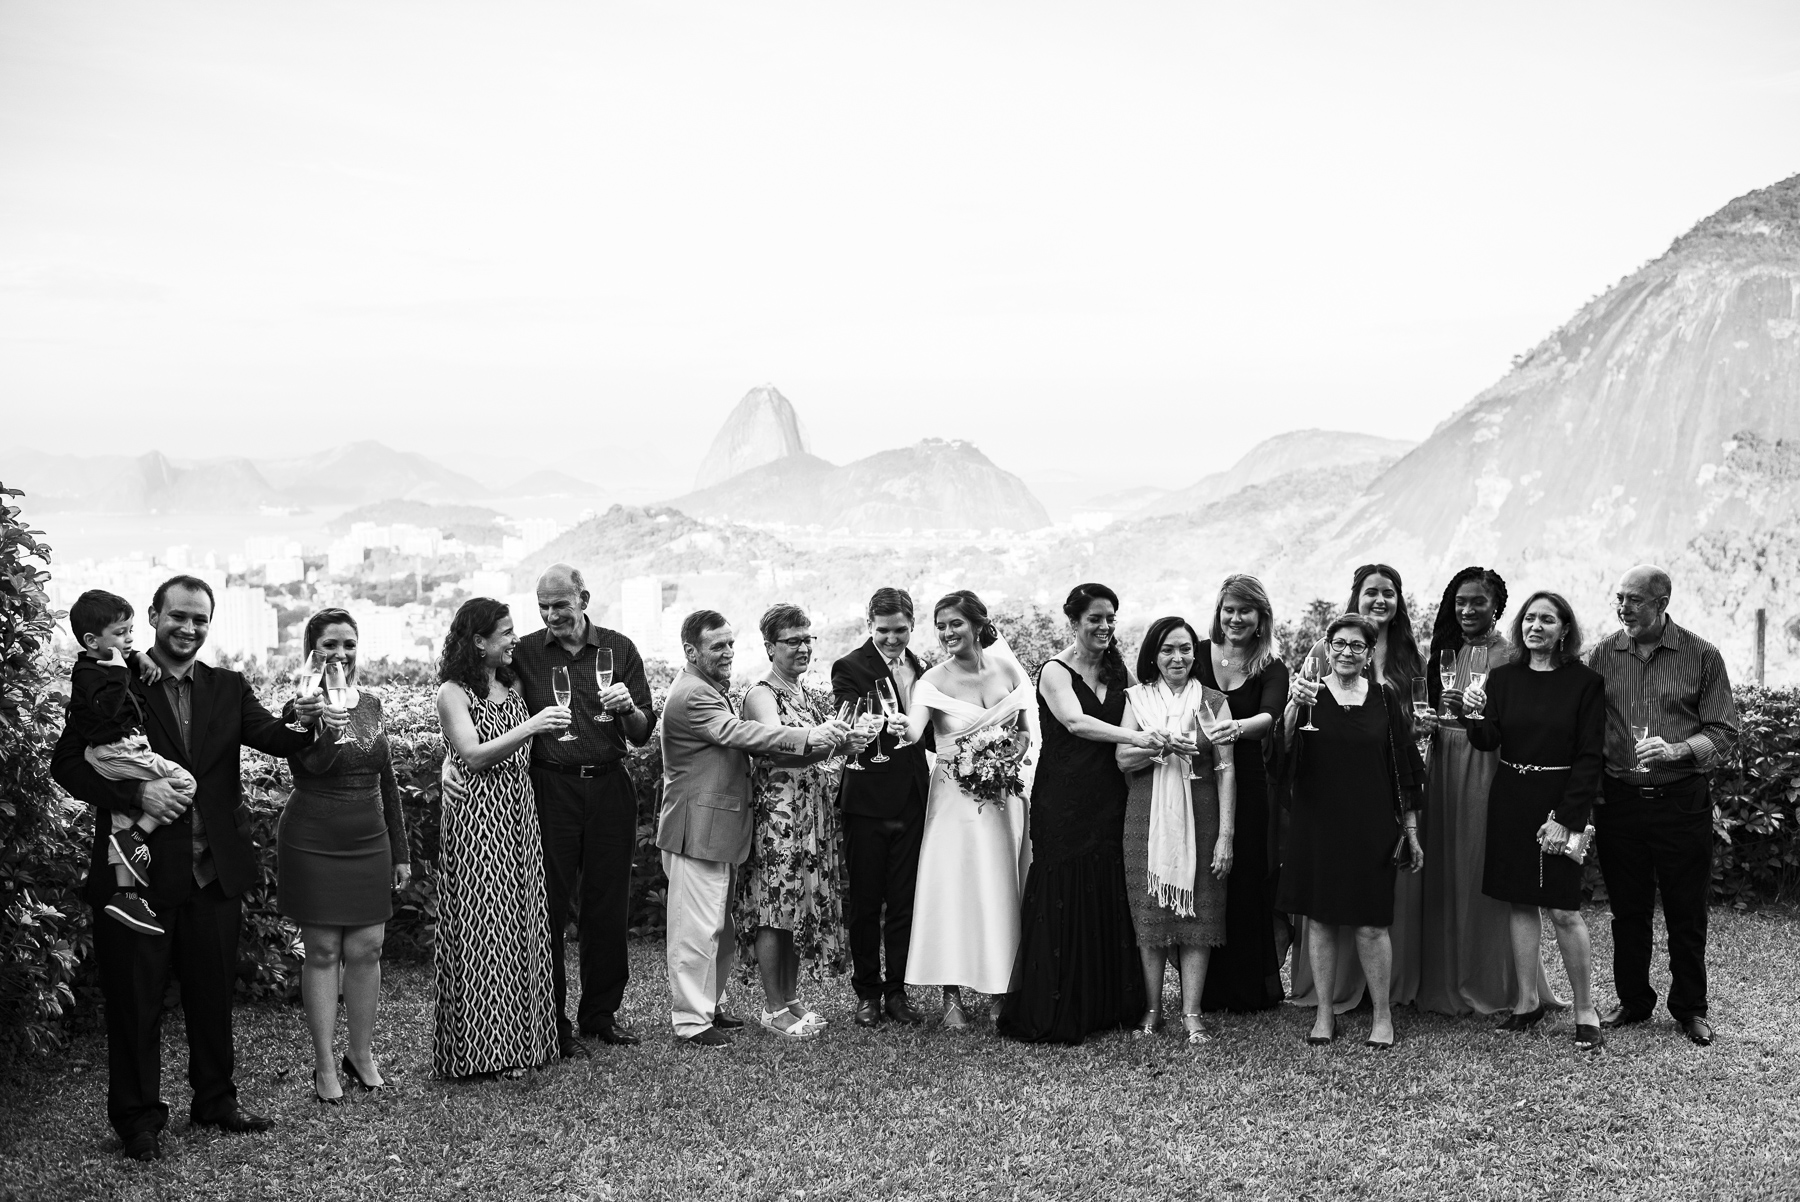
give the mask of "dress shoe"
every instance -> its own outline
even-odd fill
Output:
[[[1545,1017],[1546,1007],[1542,1002],[1532,1011],[1514,1011],[1493,1026],[1496,1031],[1517,1033],[1528,1031]]]
[[[148,1161],[159,1160],[162,1156],[158,1133],[151,1131],[140,1131],[126,1138],[123,1144],[122,1152],[125,1157],[139,1161]]]
[[[881,1023],[883,1012],[881,1006],[875,999],[861,999],[855,1012],[854,1019],[856,1025],[867,1028],[875,1028]]]
[[[1577,1024],[1575,1031],[1575,1046],[1578,1051],[1589,1052],[1599,1051],[1605,1045],[1605,1038],[1600,1028],[1596,1025],[1582,1024]]]
[[[341,1059],[340,1068],[340,1078],[347,1076],[360,1088],[365,1091],[374,1091],[385,1088],[385,1081],[379,1082],[372,1082],[364,1078],[346,1053]]]
[[[315,1100],[320,1104],[332,1106],[342,1105],[343,1097],[341,1093],[335,1097],[328,1097],[319,1092],[318,1069],[313,1069],[312,1079],[315,1095]]]
[[[258,1133],[267,1131],[275,1124],[273,1119],[246,1111],[234,1105],[230,1110],[211,1118],[193,1120],[195,1125],[214,1127],[222,1131],[233,1133]]]
[[[676,1042],[681,1045],[697,1047],[714,1047],[730,1045],[731,1041],[716,1025],[706,1028],[692,1036],[676,1036]]]
[[[897,1021],[911,1025],[922,1025],[924,1021],[923,1016],[917,1012],[904,992],[895,992],[886,997],[885,1008],[886,1014]]]
[[[1713,1039],[1713,1031],[1706,1019],[1702,1017],[1692,1017],[1678,1021],[1689,1042],[1702,1047],[1710,1046]]]
[[[729,1015],[722,1011],[715,1013],[713,1020],[713,1027],[725,1031],[735,1031],[743,1028],[745,1024],[743,1020]]]
[[[584,1032],[611,1046],[638,1046],[641,1041],[639,1037],[624,1026],[612,1021],[608,1021]]]
[[[565,1060],[591,1057],[591,1050],[572,1033],[561,1033],[558,1038],[558,1052],[560,1057]]]
[[[1639,1010],[1621,1006],[1602,1016],[1600,1025],[1604,1028],[1613,1029],[1634,1025],[1649,1020],[1652,1016],[1651,1010]]]

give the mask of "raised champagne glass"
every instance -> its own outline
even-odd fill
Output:
[[[597,689],[602,692],[611,686],[613,679],[613,653],[610,648],[600,647],[596,649],[595,664],[595,676]],[[609,723],[615,720],[602,703],[596,721],[600,723]]]
[[[832,755],[824,761],[824,767],[831,772],[841,771],[846,765],[849,744],[847,735],[845,740]],[[837,708],[835,713],[836,721],[850,725],[853,708],[850,702],[843,702]]]
[[[1447,691],[1454,688],[1457,676],[1456,653],[1451,650],[1441,650],[1438,656],[1438,661],[1440,680],[1443,690]],[[1446,701],[1444,707],[1444,716],[1448,717],[1453,716]]]
[[[1631,705],[1628,725],[1635,745],[1642,742],[1650,737],[1649,707],[1643,698],[1639,696]],[[1648,774],[1651,769],[1638,758],[1635,769],[1636,772]]]
[[[883,710],[890,719],[903,718],[894,684],[889,678],[877,681],[876,692]],[[912,745],[903,727],[897,738],[896,749],[901,749]]]
[[[1322,688],[1318,658],[1309,653],[1301,664],[1301,678]],[[1316,732],[1320,729],[1313,724],[1314,706],[1310,704],[1306,707],[1306,722],[1299,729],[1303,731]]]
[[[1428,696],[1427,681],[1424,676],[1414,678],[1411,682],[1411,696],[1412,708],[1416,719],[1421,720],[1432,712]]]
[[[840,707],[839,716],[848,722],[853,728],[860,725],[865,713],[865,701],[859,698],[853,702],[846,702]],[[856,755],[847,755],[846,770],[865,771],[865,767]]]
[[[572,689],[570,673],[566,666],[557,666],[553,668],[551,681],[554,698],[558,705],[567,708],[572,701]],[[556,741],[574,741],[576,737],[571,728]]]
[[[1469,688],[1473,688],[1485,690],[1485,681],[1488,675],[1489,657],[1489,649],[1484,646],[1470,648],[1469,671]],[[1468,717],[1478,720],[1484,716],[1479,712],[1468,713]]]
[[[294,674],[296,689],[296,700],[313,696],[321,692],[324,663],[322,655],[315,650],[303,656]],[[296,719],[287,724],[288,729],[298,732],[303,732],[308,728],[299,721],[296,714]]]
[[[885,725],[887,711],[887,701],[878,690],[867,695],[864,702],[864,711],[867,715],[879,717]],[[868,759],[870,764],[890,762],[890,758],[881,751],[880,740],[883,727],[877,729],[875,743],[875,754]]]

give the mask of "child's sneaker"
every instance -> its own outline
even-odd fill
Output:
[[[149,885],[148,874],[151,859],[151,854],[141,830],[135,825],[110,834],[110,844],[124,865],[140,885]]]
[[[121,891],[114,894],[103,909],[106,914],[135,931],[140,933],[159,936],[166,934],[165,928],[160,924],[154,911],[148,903],[134,891]]]

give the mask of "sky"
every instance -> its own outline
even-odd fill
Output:
[[[1508,370],[1509,361],[1726,200],[1800,171],[1800,4],[1732,2],[1434,4],[970,3],[310,3],[0,0],[0,444],[93,453],[294,454],[364,437],[427,453],[497,482],[523,464],[590,467],[589,478],[688,480],[721,420],[748,388],[772,382],[797,406],[816,452],[839,463],[929,435],[969,438],[1007,469],[1178,487],[1229,464],[1264,436],[1311,425],[1417,439]]]

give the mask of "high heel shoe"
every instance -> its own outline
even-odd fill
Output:
[[[972,1025],[971,1020],[959,1000],[947,1000],[943,1014],[942,1025],[943,1029],[958,1030],[966,1029]]]
[[[1187,1044],[1192,1045],[1198,1045],[1210,1042],[1211,1036],[1205,1029],[1202,1015],[1184,1012],[1183,1016],[1184,1024],[1187,1034]]]
[[[376,1091],[385,1087],[385,1082],[372,1083],[364,1079],[347,1054],[342,1057],[340,1068],[340,1074],[347,1074],[354,1081],[357,1086],[366,1091]]]
[[[1154,1036],[1163,1028],[1164,1023],[1163,1016],[1159,1013],[1152,1019],[1147,1017],[1137,1025],[1134,1031],[1134,1036],[1139,1038]]]
[[[1514,1012],[1496,1024],[1494,1030],[1502,1032],[1516,1033],[1528,1031],[1544,1018],[1547,1007],[1541,1002],[1535,1009],[1527,1012]]]
[[[1599,1026],[1587,1024],[1577,1024],[1575,1028],[1575,1046],[1578,1051],[1587,1052],[1596,1052],[1605,1046],[1605,1038]]]
[[[332,1106],[340,1106],[343,1100],[342,1095],[334,1098],[328,1098],[319,1093],[318,1086],[318,1071],[315,1067],[312,1077],[315,1095],[315,1100],[320,1104]]]

